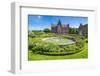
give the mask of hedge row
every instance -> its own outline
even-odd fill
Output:
[[[50,44],[41,44],[37,43],[39,44],[35,43],[37,44],[34,43],[33,47],[31,46],[29,47],[31,47],[33,52],[36,53],[46,55],[55,55],[53,56],[60,55],[68,55],[76,53],[81,51],[81,50],[84,45],[85,44],[81,41],[79,42],[74,43],[76,44],[67,45],[63,48],[61,48],[58,46],[57,46]]]

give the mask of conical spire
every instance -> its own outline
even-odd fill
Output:
[[[61,25],[61,23],[60,18],[57,25]]]

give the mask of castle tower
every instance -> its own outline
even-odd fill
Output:
[[[60,19],[59,20],[57,24],[57,30],[58,34],[61,34],[62,32],[62,25]]]
[[[60,26],[62,25],[60,19],[59,20],[57,25],[61,25]]]
[[[60,20],[60,18],[57,23],[58,24],[51,24],[51,31],[54,33],[61,34],[65,34],[69,32],[69,24],[62,24]]]

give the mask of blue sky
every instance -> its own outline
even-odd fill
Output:
[[[49,28],[50,30],[51,26],[51,22],[53,24],[57,24],[58,20],[60,19],[62,24],[69,24],[70,27],[77,27],[75,28],[79,27],[80,23],[84,24],[88,24],[88,17],[84,17],[74,16],[53,16],[39,15],[28,15],[28,27],[30,28],[27,28],[31,31],[32,30],[43,30],[45,28]]]

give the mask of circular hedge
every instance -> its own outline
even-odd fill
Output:
[[[60,36],[51,34],[47,35],[49,34],[42,34],[43,32],[39,33],[36,32],[28,34],[30,35],[29,40],[28,44],[29,43],[28,47],[30,51],[31,49],[33,53],[35,53],[43,55],[58,56],[69,55],[77,53],[81,51],[82,51],[83,45],[84,47],[84,42],[88,42],[88,40],[86,40],[84,41],[83,37],[79,36],[70,36],[62,35]],[[74,43],[66,45],[60,44],[55,44],[55,41],[54,43],[50,42],[52,43],[46,42],[44,41],[46,40],[43,41],[44,38],[49,38],[47,37],[51,38],[55,37],[53,38],[59,38],[57,40],[61,39],[65,40],[63,39],[68,39],[73,41]],[[42,35],[41,37],[41,33]],[[59,43],[61,43],[60,41]]]
[[[67,45],[62,48],[56,45],[51,44],[47,44],[41,43],[42,44],[38,43],[34,43],[33,45],[34,45],[32,49],[33,52],[36,53],[44,55],[57,56],[61,55],[59,56],[68,55],[69,55],[77,53],[81,51],[84,43],[81,41],[76,42],[75,44]]]

